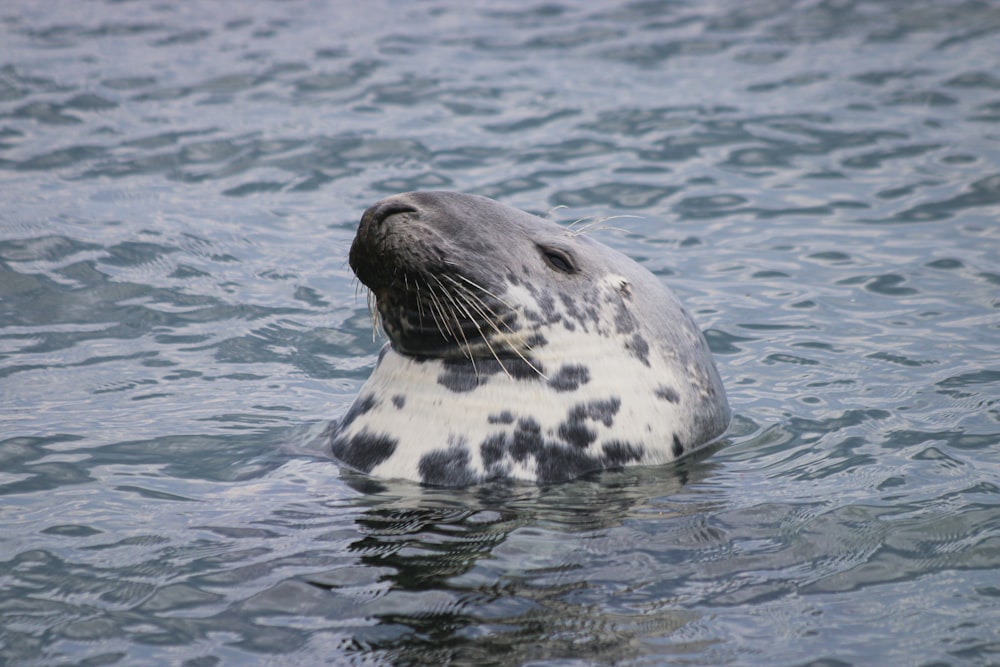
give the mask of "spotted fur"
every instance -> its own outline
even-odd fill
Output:
[[[727,428],[730,413],[725,393],[703,336],[674,296],[654,276],[633,261],[586,236],[575,235],[560,226],[479,196],[423,191],[387,198],[366,211],[351,251],[351,266],[373,295],[376,315],[389,339],[352,408],[328,434],[332,454],[350,467],[378,477],[408,479],[431,485],[464,486],[495,479],[558,483],[593,470],[672,461],[719,437]]]

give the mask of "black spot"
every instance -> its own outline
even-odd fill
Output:
[[[608,299],[612,304],[617,306],[614,321],[617,334],[627,334],[635,331],[637,324],[635,319],[621,300],[614,298]]]
[[[387,344],[380,349],[378,354],[376,364],[376,368],[381,364],[389,349],[391,345]]]
[[[544,448],[536,458],[537,480],[542,483],[553,483],[566,481],[603,467],[598,458],[586,454],[580,450],[554,444]]]
[[[543,321],[549,324],[555,323],[560,320],[562,316],[556,307],[556,303],[554,298],[549,292],[539,292],[533,294],[539,307],[543,314]]]
[[[489,377],[503,373],[508,375],[517,380],[537,380],[542,376],[538,373],[544,373],[544,366],[530,359],[526,360],[519,357],[506,357],[499,360],[492,358],[476,359],[474,363],[467,359],[450,359],[443,362],[444,370],[437,378],[438,383],[455,392],[460,393],[469,392],[487,383]]]
[[[568,444],[581,449],[587,448],[592,443],[596,440],[596,432],[586,426],[582,419],[571,419],[560,424],[557,431],[558,436]]]
[[[437,379],[437,383],[456,393],[462,393],[471,391],[480,386],[481,380],[485,380],[471,371],[465,372],[447,371],[439,375]]]
[[[498,361],[492,358],[485,359],[476,359],[474,363],[464,359],[456,361],[450,361],[446,362],[446,366],[466,368],[472,370],[479,375],[486,377],[500,374],[504,372]]]
[[[437,378],[438,383],[452,391],[460,393],[472,391],[488,381],[488,377],[499,371],[498,366],[494,372],[488,363],[478,363],[474,364],[466,359],[450,359],[443,362],[444,371]]]
[[[518,421],[517,426],[512,435],[509,451],[512,458],[518,462],[523,462],[530,456],[536,456],[544,447],[544,441],[541,435],[541,426],[531,418],[523,418]]]
[[[539,362],[530,358],[530,356],[527,360],[516,357],[502,358],[503,369],[496,360],[488,360],[493,364],[495,364],[498,372],[502,372],[505,369],[514,379],[521,380],[538,380],[545,371],[544,366]]]
[[[394,452],[398,444],[398,440],[384,434],[373,434],[364,429],[359,433],[350,437],[336,437],[331,444],[331,451],[334,457],[346,464],[364,473],[368,473],[378,465],[388,459]]]
[[[671,403],[678,404],[680,401],[680,395],[672,388],[661,385],[656,388],[655,393],[656,397]]]
[[[549,381],[549,385],[558,391],[573,391],[579,388],[580,385],[587,384],[590,379],[589,370],[586,366],[580,365],[563,365]]]
[[[391,399],[393,404],[396,408],[401,410],[405,407],[406,399],[405,395],[397,394],[393,395]]]
[[[603,455],[602,461],[603,467],[607,468],[620,467],[629,463],[639,461],[644,457],[644,447],[638,446],[616,440],[606,442],[602,445]]]
[[[446,449],[435,450],[423,456],[420,461],[418,467],[422,483],[427,485],[456,487],[472,485],[478,481],[478,477],[469,465],[470,454],[466,446],[453,446]]]
[[[533,459],[536,475],[536,481],[540,483],[554,483],[572,479],[591,471],[622,466],[628,463],[643,460],[644,448],[620,441],[610,441],[603,444],[600,455],[592,455],[581,447],[543,438],[539,424],[531,418],[519,419],[513,434],[496,433],[489,436],[480,444],[480,451],[487,478],[502,478],[510,475],[510,462],[525,463]],[[578,417],[581,424],[589,408],[588,404],[579,405]]]
[[[509,411],[504,411],[497,414],[492,414],[488,416],[488,423],[493,424],[512,424],[514,421],[514,415]]]
[[[575,406],[571,411],[571,415],[577,409],[583,409],[585,416],[593,420],[603,422],[605,426],[609,427],[612,425],[614,416],[620,408],[621,402],[617,396],[606,400],[597,400]]]
[[[357,397],[352,405],[337,426],[337,431],[341,431],[345,429],[359,417],[369,412],[378,405],[374,395],[369,393]]]
[[[616,333],[621,334],[625,334],[632,333],[635,329],[635,323],[631,316],[625,318],[620,315],[615,318]]]
[[[651,366],[648,359],[649,347],[647,342],[640,334],[636,333],[626,345],[626,349],[628,349],[630,353],[641,361],[648,367]]]
[[[588,331],[586,324],[588,319],[596,323],[596,311],[589,312],[590,318],[578,308],[577,300],[571,296],[560,292],[559,296],[567,316],[566,320],[564,323],[567,327],[571,324],[568,320],[573,320],[580,324],[584,331]]]
[[[526,346],[530,349],[534,349],[546,346],[548,343],[547,339],[541,334],[536,332],[528,337],[525,342]]]
[[[480,445],[480,454],[485,468],[488,474],[492,474],[493,470],[502,461],[504,456],[507,451],[507,439],[506,435],[501,433],[488,436]]]
[[[541,314],[534,310],[526,307],[522,311],[525,318],[530,322],[538,324],[539,323],[544,323],[544,319]]]
[[[547,445],[541,434],[541,427],[535,420],[528,418],[519,420],[513,432],[509,434],[498,433],[488,436],[480,445],[480,453],[487,476],[493,478],[509,476],[509,465],[506,461],[507,457],[512,461],[524,464],[530,459],[537,459],[545,450]]]
[[[569,317],[577,321],[584,331],[588,331],[587,326],[587,321],[596,326],[600,323],[600,315],[593,303],[589,303],[585,308],[581,309],[575,298],[567,294],[560,293],[559,297],[563,304]],[[584,301],[589,301],[585,294]]]
[[[672,453],[675,458],[678,458],[682,456],[684,452],[684,448],[678,435],[673,433]]]
[[[614,416],[620,408],[620,401],[616,396],[606,400],[597,400],[575,405],[568,412],[566,421],[562,422],[557,429],[557,433],[561,440],[577,448],[586,448],[596,440],[596,432],[585,424],[587,420],[603,422],[608,427],[612,426]]]

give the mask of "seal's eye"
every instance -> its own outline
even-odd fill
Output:
[[[560,272],[570,274],[575,273],[577,269],[569,255],[563,250],[554,248],[540,247],[543,258],[548,266]]]

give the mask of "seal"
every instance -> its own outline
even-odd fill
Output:
[[[725,392],[705,339],[677,298],[651,273],[627,257],[583,234],[484,197],[450,192],[410,192],[382,199],[364,213],[349,255],[350,266],[369,291],[373,316],[388,338],[373,371],[345,416],[324,432],[333,456],[351,468],[377,477],[407,479],[434,486],[465,486],[493,480],[520,480],[539,483],[563,482],[594,470],[670,462],[703,446],[725,433],[731,416]]]

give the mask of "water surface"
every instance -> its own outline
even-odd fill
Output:
[[[15,665],[601,665],[985,665],[1000,662],[1000,7],[996,2],[793,1],[504,3],[419,2],[145,3],[12,0],[0,8],[0,648],[0,663]],[[351,477],[304,443],[303,432],[342,413],[373,366],[379,345],[345,258],[360,212],[387,193],[432,188],[481,193],[565,221],[623,215],[596,237],[637,259],[679,292],[710,340],[735,413],[731,434],[718,449],[675,466],[610,472],[547,488],[437,490]]]

